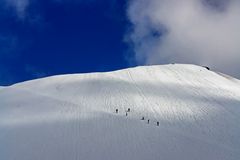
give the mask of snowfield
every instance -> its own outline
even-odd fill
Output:
[[[78,74],[55,76],[26,82],[7,87],[0,88],[0,160],[240,160],[240,81],[226,75],[210,71],[203,67],[193,65],[171,64],[165,65],[140,67],[105,73]],[[131,110],[126,117],[126,111],[129,107]],[[144,116],[145,120],[140,120]],[[115,113],[116,108],[119,112]],[[148,118],[150,123],[147,123]]]

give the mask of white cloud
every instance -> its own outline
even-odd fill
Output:
[[[131,33],[129,33],[128,38],[132,44],[135,54],[135,58],[139,64],[153,64],[177,62],[180,63],[193,63],[201,65],[208,65],[217,70],[240,77],[240,30],[240,0],[231,0],[227,1],[223,0],[132,0],[129,4],[128,13],[129,19],[133,25],[133,29]]]

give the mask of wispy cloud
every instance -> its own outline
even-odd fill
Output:
[[[4,56],[10,56],[9,53],[14,51],[17,46],[17,37],[16,37],[12,35],[1,35],[0,33],[0,58]]]
[[[31,76],[31,77],[35,79],[36,78],[42,78],[47,76],[48,74],[47,73],[42,71],[31,65],[27,64],[25,66],[25,72]]]
[[[26,14],[26,10],[28,7],[30,3],[30,0],[4,0],[7,7],[9,7],[13,9],[16,13],[18,17],[22,19],[23,18],[24,18]]]
[[[11,75],[11,67],[7,68],[5,67],[6,61],[11,61],[18,56],[18,52],[20,47],[18,47],[18,41],[17,37],[16,37],[12,35],[4,35],[0,33],[0,85],[7,85],[13,83],[16,78],[12,73]]]
[[[240,26],[240,1],[236,0],[186,0],[182,1],[176,0],[131,0],[129,4],[128,13],[129,20],[132,24],[132,31],[127,35],[128,41],[132,46],[135,53],[135,58],[139,64],[153,64],[177,62],[182,63],[193,63],[197,64],[208,65],[216,69],[239,77],[240,64],[240,34],[239,30]]]
[[[41,2],[41,0],[37,1],[38,0],[2,0],[1,2],[0,0],[0,4],[2,4],[7,7],[7,8],[13,10],[11,11],[15,12],[18,18],[24,20],[27,16],[28,18],[28,8],[33,6],[33,4],[40,4]],[[95,0],[48,0],[52,2],[52,3],[65,4],[92,4],[94,2],[98,2]],[[30,15],[31,19],[33,15]],[[111,0],[114,1],[116,0]]]

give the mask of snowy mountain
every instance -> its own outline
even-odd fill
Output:
[[[0,88],[0,160],[6,160],[177,160],[240,160],[240,81],[220,73],[213,72],[203,67],[193,65],[171,64],[169,65],[137,67],[113,72],[103,73],[79,74],[55,76],[26,82],[7,87]],[[131,112],[125,113],[129,107]]]

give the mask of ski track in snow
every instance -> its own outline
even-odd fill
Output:
[[[175,64],[171,65],[138,67],[119,71],[104,73],[81,74],[57,76],[21,83],[8,87],[0,88],[0,160],[80,160],[97,160],[101,159],[108,160],[136,160],[157,160],[161,159],[166,160],[182,159],[187,160],[211,160],[215,159],[222,160],[240,160],[240,81],[220,73],[216,73],[199,66]],[[131,112],[125,115],[127,108],[131,108]],[[156,126],[157,121],[161,122],[160,126]],[[143,115],[146,120],[140,120]],[[147,124],[147,119],[150,119],[150,124]],[[118,107],[119,113],[114,112]]]

